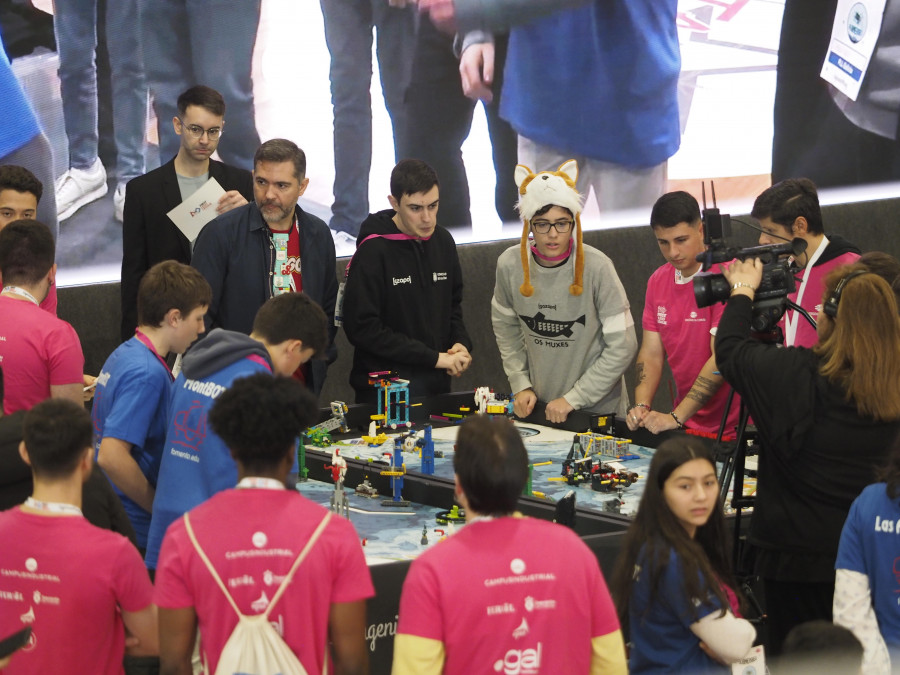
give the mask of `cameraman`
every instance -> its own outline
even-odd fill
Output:
[[[758,429],[760,447],[757,496],[748,539],[753,546],[755,573],[764,580],[765,607],[768,615],[768,655],[778,655],[784,638],[794,625],[816,619],[831,620],[835,560],[841,529],[853,499],[875,479],[875,468],[885,460],[887,451],[900,431],[900,325],[894,293],[883,279],[858,263],[841,267],[826,275],[816,345],[811,348],[782,348],[752,340],[750,332],[754,293],[761,280],[763,265],[757,258],[725,265],[724,274],[732,290],[715,338],[716,361],[724,377],[744,399]]]

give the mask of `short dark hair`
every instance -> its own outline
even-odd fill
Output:
[[[435,186],[440,186],[438,176],[433,168],[422,160],[414,159],[403,159],[393,168],[390,179],[390,187],[391,195],[399,202],[403,195],[409,195],[427,192]]]
[[[701,215],[699,205],[695,197],[684,191],[675,191],[664,194],[657,200],[652,209],[650,220],[651,227],[673,228],[684,221],[693,227],[701,221]]]
[[[14,165],[0,165],[0,191],[5,190],[13,190],[17,192],[28,193],[33,194],[39,203],[43,193],[43,184],[35,176],[32,172],[22,166]]]
[[[213,430],[226,444],[234,458],[249,472],[274,469],[291,452],[300,433],[316,421],[318,417],[317,400],[302,384],[292,378],[261,373],[235,380],[231,386],[217,398],[210,411],[208,419]]]
[[[202,107],[212,114],[217,116],[224,117],[226,109],[226,105],[223,96],[216,90],[204,85],[195,85],[182,93],[177,100],[177,106],[179,115],[183,116],[187,113],[187,108],[192,105]]]
[[[291,161],[294,165],[294,177],[299,180],[303,180],[306,173],[306,156],[303,150],[293,142],[286,139],[276,138],[262,143],[255,153],[253,162],[254,168],[261,162],[269,162],[278,163]]]
[[[795,673],[802,675],[824,673],[860,673],[864,652],[863,646],[856,636],[847,628],[826,620],[812,620],[797,625],[789,631],[782,645],[782,657],[777,661],[778,667],[775,672]]]
[[[321,307],[304,293],[284,293],[269,299],[258,310],[253,323],[252,333],[261,338],[271,345],[276,345],[288,340],[300,340],[305,348],[313,348],[315,356],[322,354],[328,345],[328,319]]]
[[[55,244],[52,234],[47,226],[35,220],[25,219],[11,222],[0,231],[0,271],[5,285],[31,285],[37,283],[50,271],[55,259]]]
[[[808,231],[813,234],[823,234],[824,228],[816,185],[809,178],[795,178],[782,181],[768,188],[757,197],[751,211],[751,216],[759,220],[767,218],[778,224],[790,229],[798,217],[804,217],[808,224]]]
[[[512,422],[505,418],[476,415],[466,419],[460,427],[453,460],[454,470],[471,509],[480,515],[505,515],[514,511],[527,482],[529,458],[522,439]]]
[[[37,404],[25,414],[23,432],[25,445],[34,474],[42,478],[53,479],[65,478],[73,472],[81,458],[84,450],[92,446],[93,434],[93,427],[90,416],[83,406],[67,399],[49,399]]]
[[[570,209],[566,207],[551,203],[544,206],[536,210],[532,216],[532,222],[536,217],[544,215],[550,210],[556,206],[564,210],[568,213],[570,217],[573,217],[574,215]]]
[[[211,286],[197,269],[173,260],[157,263],[144,274],[139,286],[137,300],[138,324],[146,326],[159,326],[163,321],[167,312],[172,309],[178,309],[185,318],[197,307],[210,305],[212,295]]]

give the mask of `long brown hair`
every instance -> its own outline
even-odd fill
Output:
[[[695,538],[691,538],[666,503],[663,487],[666,481],[678,467],[694,459],[705,459],[715,468],[715,457],[703,441],[689,435],[676,435],[662,442],[654,453],[638,510],[630,526],[617,562],[611,587],[620,621],[627,626],[629,622],[629,607],[636,574],[636,566],[642,567],[649,580],[651,604],[660,596],[660,582],[673,550],[681,560],[685,594],[688,598],[704,600],[712,596],[717,597],[723,613],[730,605],[721,583],[737,590],[731,563],[722,502],[719,498],[707,522],[697,528]],[[693,604],[690,609],[696,614],[697,608]]]
[[[875,273],[864,273],[849,279],[842,289],[835,317],[827,317],[824,312],[820,313],[819,341],[812,349],[820,357],[819,372],[831,382],[844,390],[847,401],[855,404],[859,415],[881,422],[900,420],[900,321],[896,299],[890,285]],[[854,264],[837,268],[826,276],[824,301],[830,298],[840,281],[856,271],[870,272],[864,265]]]

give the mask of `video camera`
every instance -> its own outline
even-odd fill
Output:
[[[787,296],[796,290],[795,274],[796,268],[782,256],[789,255],[798,256],[806,250],[807,244],[805,240],[798,238],[783,244],[739,248],[728,244],[727,239],[730,235],[731,215],[721,214],[716,205],[715,192],[712,184],[713,208],[707,208],[704,183],[702,185],[704,240],[707,250],[696,258],[702,265],[702,272],[695,276],[693,284],[695,298],[698,308],[706,307],[714,303],[727,301],[733,289],[722,274],[707,274],[714,264],[728,262],[734,259],[760,258],[763,263],[762,281],[755,292],[751,328],[755,333],[769,333],[775,328],[787,307]]]

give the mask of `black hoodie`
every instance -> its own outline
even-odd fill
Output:
[[[455,243],[449,232],[438,225],[429,240],[391,240],[380,237],[363,242],[371,234],[401,234],[393,221],[394,211],[389,209],[368,216],[362,224],[356,253],[351,261],[343,305],[343,325],[348,338],[355,350],[350,382],[356,391],[358,401],[371,399],[375,391],[368,383],[368,372],[392,370],[410,381],[410,395],[421,396],[450,392],[450,378],[445,372],[434,367],[440,354],[459,342],[471,351],[472,345],[463,322],[461,306],[463,283]]]

